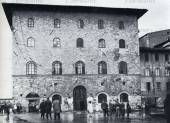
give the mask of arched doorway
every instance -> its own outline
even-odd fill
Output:
[[[128,102],[129,101],[128,96],[128,94],[126,93],[121,93],[120,96],[120,102]]]
[[[56,94],[52,96],[52,102],[55,100],[59,100],[60,104],[62,101],[62,99],[60,95]]]
[[[26,97],[26,98],[29,102],[28,107],[29,112],[38,112],[38,111],[37,107],[39,103],[39,99],[40,99],[38,94],[33,92],[29,93]]]
[[[87,110],[87,97],[86,88],[83,86],[78,86],[74,88],[73,93],[73,102],[74,110],[79,111],[83,111]]]
[[[102,93],[98,95],[98,103],[102,103],[103,101],[107,102],[107,95],[103,93]]]

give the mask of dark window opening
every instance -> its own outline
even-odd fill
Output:
[[[119,41],[119,48],[125,48],[125,40],[121,39]]]
[[[83,44],[84,46],[83,39],[82,38],[78,38],[77,41],[77,47],[79,48],[83,48],[84,47]]]

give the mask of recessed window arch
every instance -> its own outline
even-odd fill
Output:
[[[102,61],[101,60],[98,64],[98,74],[107,74],[107,66],[106,62]]]
[[[119,74],[127,74],[127,63],[123,61],[119,62]]]
[[[119,42],[119,48],[125,48],[125,40],[124,39],[120,39]]]
[[[85,66],[84,62],[80,61],[79,61],[75,63],[75,73],[78,74],[85,74]]]
[[[60,19],[54,19],[54,28],[60,28],[60,23],[61,23]]]
[[[76,44],[78,48],[83,48],[84,46],[84,42],[82,38],[78,38]]]
[[[104,29],[104,21],[102,20],[98,20],[98,29]]]
[[[34,27],[34,19],[32,18],[28,18],[27,22],[28,21],[27,23],[29,28],[30,27]]]
[[[105,48],[106,47],[105,42],[105,40],[103,39],[99,39],[98,46],[100,48]]]
[[[29,61],[28,63],[27,61],[26,68],[26,74],[29,75],[36,75],[37,73],[37,66],[35,62],[33,61]]]
[[[118,23],[120,31],[121,29],[122,31],[125,27],[124,26],[124,22],[123,21],[119,21]]]
[[[61,45],[60,38],[56,37],[53,39],[53,47],[61,47]]]
[[[27,40],[27,47],[35,47],[35,39],[33,37],[29,37]]]
[[[62,63],[59,61],[54,61],[52,64],[52,75],[61,75],[62,73]]]
[[[84,21],[81,19],[79,19],[78,22],[78,28],[84,28]]]

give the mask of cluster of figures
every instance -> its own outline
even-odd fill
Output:
[[[106,101],[103,101],[101,104],[101,108],[103,112],[104,117],[109,116],[113,116],[113,115],[119,118],[124,118],[125,116],[125,114],[127,114],[127,118],[129,118],[129,114],[131,113],[131,108],[129,104],[129,102],[125,103],[121,102],[120,104],[118,100],[117,101],[116,100],[114,104],[111,100],[109,103],[109,106]],[[93,108],[92,103],[90,100],[88,106],[89,117],[92,117],[93,112]]]
[[[10,102],[9,100],[8,102],[4,102],[1,106],[0,104],[0,113],[2,114],[6,113],[7,115],[6,121],[7,120],[9,120],[10,109],[14,108],[13,107],[11,103]]]
[[[51,120],[52,119],[51,112],[52,112],[51,110],[52,108],[54,113],[54,117],[55,121],[58,116],[58,119],[60,119],[61,107],[61,102],[58,100],[57,99],[52,102],[48,99],[50,98],[47,98],[46,102],[44,99],[40,104],[40,107],[39,107],[41,115],[41,119],[42,117],[44,119],[46,115],[46,119],[48,120],[49,116]]]

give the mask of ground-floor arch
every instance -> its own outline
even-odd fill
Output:
[[[28,112],[38,112],[38,106],[40,99],[39,95],[36,93],[32,92],[30,93],[26,96],[26,100],[27,99],[29,103],[28,104]]]
[[[62,103],[62,97],[58,94],[54,94],[52,97],[52,102],[55,100],[59,100],[60,103]]]
[[[79,111],[83,111],[87,110],[87,95],[86,88],[83,86],[76,86],[73,91],[73,106],[74,110]]]
[[[121,93],[120,96],[120,102],[129,102],[129,98],[128,94],[124,92],[125,93]]]

